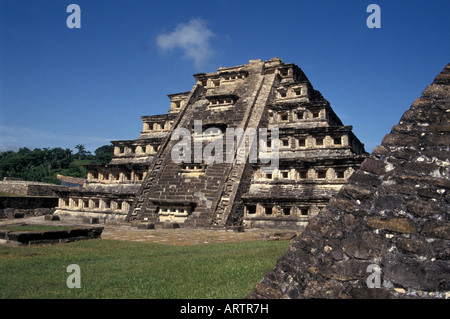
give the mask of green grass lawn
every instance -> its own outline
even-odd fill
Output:
[[[231,299],[245,297],[268,270],[275,266],[276,260],[285,253],[289,245],[289,241],[251,241],[247,242],[208,244],[189,246],[174,246],[157,244],[119,241],[98,239],[78,242],[43,246],[34,246],[14,247],[0,246],[0,298],[139,298],[178,299],[219,298]],[[76,264],[80,267],[81,277],[81,288],[67,288],[66,281],[71,274],[66,271],[69,264]]]

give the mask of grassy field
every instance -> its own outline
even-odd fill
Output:
[[[183,247],[148,243],[130,242],[100,239],[79,242],[42,246],[9,247],[0,245],[0,298],[148,298],[169,299],[224,298],[228,299],[245,297],[268,270],[274,266],[277,259],[288,249],[289,241],[254,241],[235,243],[205,244]],[[67,273],[67,267],[71,264],[76,264],[80,267],[81,277],[81,288],[67,288],[66,281],[71,272]]]

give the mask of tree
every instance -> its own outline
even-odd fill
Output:
[[[29,148],[25,147],[21,148],[19,148],[18,152],[17,150],[17,154],[23,155],[27,155],[31,153],[32,152]]]
[[[95,161],[101,164],[106,164],[110,162],[113,156],[114,150],[114,146],[112,145],[103,145],[95,150]]]
[[[78,159],[81,160],[82,155],[84,155],[86,150],[85,146],[83,144],[79,144],[74,147],[78,150]]]
[[[82,143],[76,146],[78,154],[73,154],[72,150],[59,148],[36,148],[33,150],[26,148],[21,148],[17,151],[12,151],[0,152],[0,181],[5,177],[13,177],[31,181],[38,181],[58,184],[56,176],[59,174],[68,176],[86,178],[87,170],[84,165],[89,164],[106,164],[110,162],[112,158],[114,149],[113,145],[105,145],[97,148],[94,155],[90,154]],[[76,159],[84,159],[82,161]]]

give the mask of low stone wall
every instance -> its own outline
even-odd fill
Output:
[[[0,218],[21,218],[27,216],[37,216],[51,214],[55,211],[55,208],[58,204],[58,198],[54,197],[9,196],[0,196]]]
[[[0,192],[12,193],[13,194],[25,196],[44,196],[55,197],[56,195],[55,191],[66,190],[68,187],[59,185],[46,183],[17,180],[9,180],[5,179],[7,180],[0,181]]]
[[[245,228],[248,229],[254,228],[271,229],[291,229],[303,230],[308,223],[308,219],[302,220],[295,218],[286,218],[280,217],[276,218],[255,217],[251,218],[247,218],[245,221]]]
[[[120,222],[125,221],[126,214],[122,213],[100,212],[84,211],[75,211],[60,209],[56,209],[53,215],[66,219],[75,219],[82,220],[86,218],[98,218],[102,224],[107,221],[113,221]]]
[[[22,231],[0,230],[0,243],[16,245],[26,245],[47,244],[69,242],[83,240],[100,238],[102,232],[104,228],[102,227],[88,227],[84,228],[79,228],[67,230],[30,231]]]
[[[25,196],[0,196],[0,209],[10,208],[19,209],[26,209],[49,208],[53,208],[57,207],[58,203],[58,197],[47,197]]]

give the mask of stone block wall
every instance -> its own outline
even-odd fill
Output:
[[[57,196],[55,191],[60,190],[67,189],[67,187],[59,185],[46,183],[28,181],[18,180],[10,180],[6,179],[0,182],[0,192],[10,193],[12,194],[26,196]]]
[[[30,231],[13,231],[5,229],[0,229],[0,243],[12,245],[34,245],[49,244],[79,241],[80,240],[97,239],[101,237],[101,234],[104,228],[102,227],[84,227],[80,228],[76,228],[65,230]]]
[[[0,196],[0,218],[14,218],[27,216],[37,216],[51,214],[55,211],[55,208],[58,204],[58,197],[40,197],[18,196]]]

